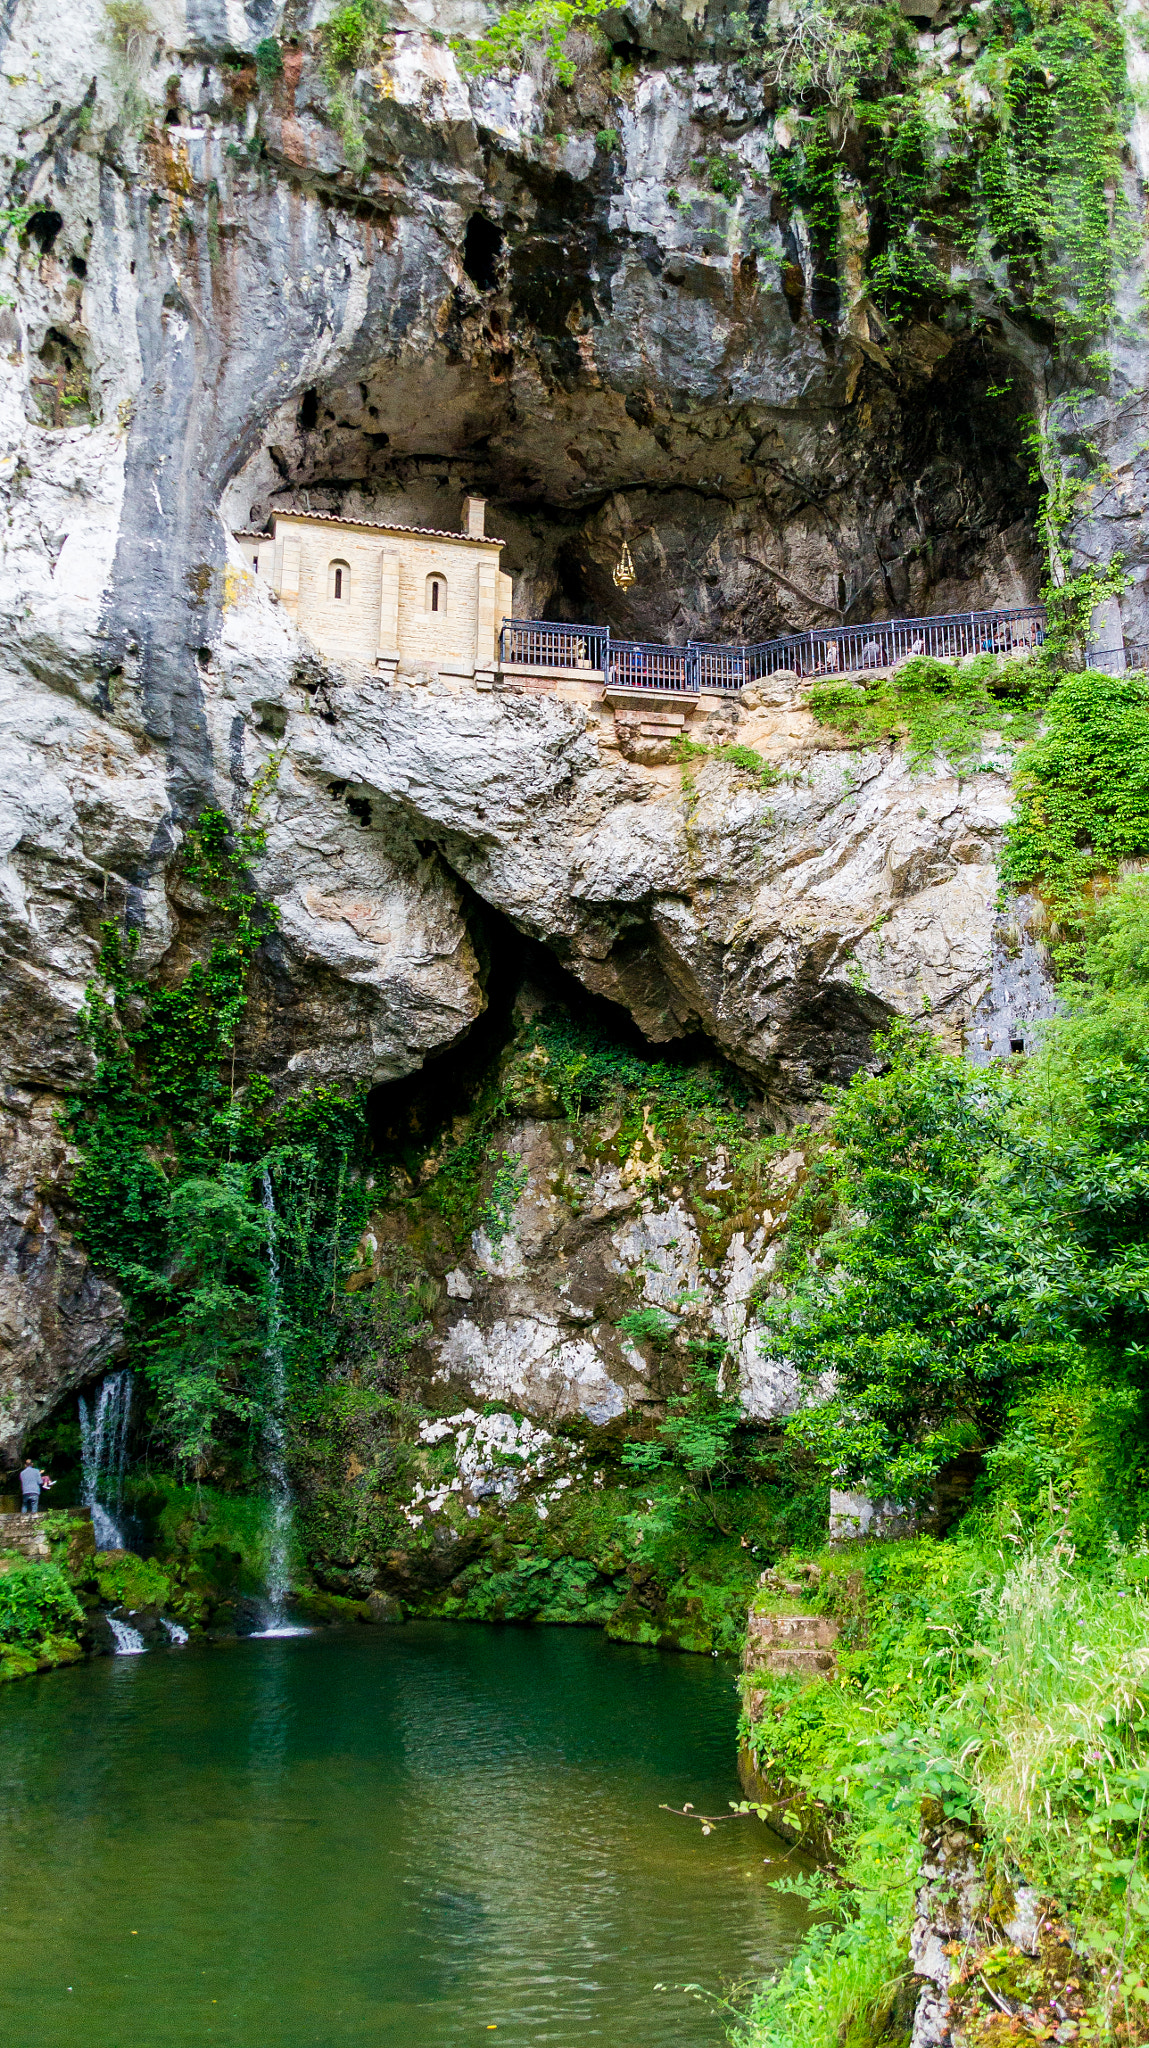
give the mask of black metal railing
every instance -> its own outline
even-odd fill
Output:
[[[605,653],[609,637],[608,629],[595,626],[574,626],[538,620],[508,620],[503,623],[500,634],[500,663],[506,665],[572,670],[603,670]]]
[[[664,692],[697,694],[698,686],[693,651],[690,646],[669,646],[665,644],[611,640],[608,646],[608,678],[611,688],[653,689]]]
[[[888,668],[917,654],[952,660],[985,652],[1000,654],[1027,653],[1044,642],[1045,608],[1035,605],[923,618],[885,620],[858,627],[824,628],[750,645],[689,642],[682,646],[614,640],[607,629],[540,621],[505,620],[500,633],[500,660],[503,665],[601,672],[611,688],[646,689],[672,694],[737,693],[747,685],[784,672],[800,678],[831,680],[835,677]]]

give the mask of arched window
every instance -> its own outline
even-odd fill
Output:
[[[328,599],[332,601],[344,602],[349,599],[350,581],[350,570],[347,561],[335,560],[329,564],[328,577]]]
[[[426,610],[431,613],[445,614],[447,607],[447,585],[446,578],[440,574],[428,575],[426,586]]]

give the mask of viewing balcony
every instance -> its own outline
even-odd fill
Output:
[[[689,642],[680,646],[613,639],[608,628],[531,620],[504,620],[499,637],[499,666],[505,677],[528,676],[542,680],[578,679],[603,684],[608,692],[647,692],[681,698],[697,697],[701,691],[736,695],[748,686],[776,675],[789,674],[799,679],[826,680],[888,669],[915,655],[952,660],[981,654],[1026,655],[1043,643],[1046,621],[1045,607],[1033,605],[913,619],[891,619],[860,626],[826,628],[749,645]]]

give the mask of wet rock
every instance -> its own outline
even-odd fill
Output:
[[[374,1624],[391,1625],[402,1623],[405,1617],[401,1602],[394,1596],[376,1588],[368,1597],[367,1604],[370,1619]]]

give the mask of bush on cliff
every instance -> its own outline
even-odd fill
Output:
[[[45,1665],[73,1661],[80,1653],[77,1637],[85,1616],[64,1571],[55,1563],[11,1555],[0,1558],[0,1679],[22,1676]]]
[[[1142,1461],[1149,1453],[1145,1406],[1149,1319],[1144,1250],[1149,1228],[1149,882],[1136,877],[1115,890],[1090,928],[1081,979],[1067,990],[1067,1013],[1049,1027],[1042,1051],[1021,1068],[976,1068],[899,1026],[886,1038],[884,1072],[859,1076],[835,1103],[826,1144],[796,1206],[790,1290],[767,1312],[767,1343],[792,1358],[813,1391],[834,1374],[834,1394],[794,1420],[790,1431],[829,1470],[907,1503],[925,1498],[940,1466],[958,1451],[1009,1443],[1059,1388],[1064,1402],[1090,1406],[1093,1469],[1105,1471],[1105,1523],[1129,1535],[1140,1521]]]

